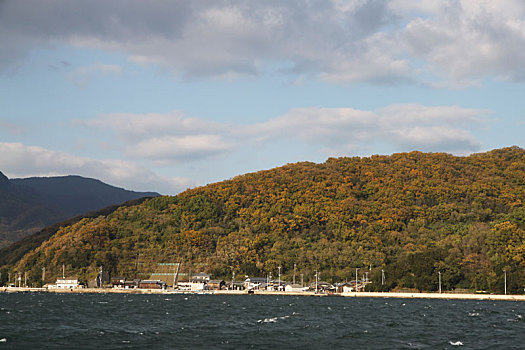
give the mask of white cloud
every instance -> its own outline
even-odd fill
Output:
[[[180,111],[176,111],[166,114],[122,114],[122,113],[103,115],[95,119],[84,121],[75,121],[76,125],[99,129],[112,130],[120,141],[122,152],[132,158],[145,158],[161,164],[204,159],[230,153],[235,147],[235,143],[229,140],[228,130],[231,128],[226,124],[211,122],[202,119],[187,117]]]
[[[6,2],[0,16],[0,33],[5,33],[5,52],[5,61],[16,61],[28,47],[65,44],[121,52],[128,55],[134,61],[147,64],[159,64],[169,67],[182,76],[206,76],[227,77],[239,75],[253,75],[263,73],[282,63],[291,65],[290,73],[310,75],[333,81],[364,81],[387,82],[414,79],[417,74],[408,55],[427,58],[429,62],[443,68],[441,61],[453,60],[460,61],[457,56],[450,57],[445,49],[449,41],[436,42],[435,52],[444,52],[447,57],[443,59],[418,51],[417,46],[419,41],[414,32],[421,30],[430,35],[443,24],[449,24],[444,10],[432,1],[423,1],[419,8],[435,15],[423,26],[416,17],[405,27],[405,21],[400,21],[400,16],[407,15],[407,2],[396,1],[391,5],[383,0],[319,1],[296,0],[283,2],[267,1],[244,2],[240,1],[221,2],[209,1],[189,2],[184,0],[166,1],[114,0],[110,2],[98,0],[88,2],[65,0],[49,2],[27,0]],[[468,41],[470,32],[461,33],[459,40]],[[498,20],[493,25],[499,29],[505,24]],[[454,2],[448,6],[454,10],[461,6]],[[517,21],[511,21],[513,28],[521,28]]]
[[[134,162],[110,159],[100,160],[76,156],[66,153],[35,146],[28,146],[21,143],[0,143],[0,160],[1,170],[9,177],[52,176],[67,175],[78,175],[95,178],[112,185],[138,191],[155,191],[165,194],[174,194],[198,184],[188,179],[173,177],[163,177]]]
[[[341,155],[346,153],[367,150],[369,144],[389,144],[393,149],[408,151],[415,149],[425,151],[441,151],[462,154],[479,150],[481,145],[471,132],[483,126],[490,111],[452,106],[425,106],[417,104],[389,105],[377,110],[369,111],[350,108],[296,108],[283,115],[261,123],[251,124],[223,124],[202,119],[185,117],[181,111],[164,115],[158,114],[131,115],[121,114],[105,115],[93,120],[76,122],[80,125],[108,130],[116,134],[117,145],[127,157],[142,158],[162,164],[196,162],[219,156],[226,157],[242,149],[253,146],[263,147],[276,141],[293,142],[303,142],[333,154]]]
[[[349,150],[366,149],[366,143],[387,143],[392,145],[394,149],[450,152],[463,154],[479,150],[481,145],[470,132],[478,126],[482,125],[489,111],[476,109],[463,108],[456,106],[426,106],[414,104],[388,106],[375,111],[366,111],[349,108],[315,108],[295,109],[283,116],[276,118],[264,123],[252,125],[246,129],[250,135],[258,135],[259,140],[282,138],[294,138],[310,143],[314,142],[331,152],[341,155]]]
[[[270,120],[266,122],[239,128],[239,135],[248,135],[258,141],[264,141],[269,139],[294,137],[307,141],[318,141],[337,142],[347,139],[351,136],[359,138],[366,138],[365,134],[378,125],[378,118],[373,112],[357,110],[350,108],[299,108],[290,110],[287,114]]]
[[[477,85],[477,79],[485,77],[494,77],[505,80],[525,81],[525,69],[521,63],[525,58],[525,2],[513,0],[506,1],[467,0],[443,2],[443,6],[435,6],[428,17],[421,17],[411,18],[406,26],[401,32],[401,41],[405,46],[409,54],[426,62],[428,70],[445,79],[465,85],[468,80],[473,80]]]
[[[27,0],[1,3],[0,20],[0,66],[15,65],[30,48],[68,44],[84,48],[92,48],[124,53],[132,60],[144,64],[160,64],[173,70],[180,77],[226,77],[275,73],[275,67],[289,66],[288,74],[305,75],[338,82],[367,81],[386,83],[421,80],[435,87],[470,86],[487,77],[517,81],[525,81],[525,3],[521,0],[431,0],[409,1],[400,0],[266,1],[170,1],[154,0],[146,2],[138,0],[86,1],[59,0],[51,2]],[[98,67],[107,73],[116,71]]]

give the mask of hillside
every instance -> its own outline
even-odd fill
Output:
[[[456,157],[448,154],[414,152],[381,156],[329,159],[320,165],[305,162],[236,177],[230,180],[187,191],[175,197],[157,197],[133,206],[120,208],[109,214],[83,220],[61,228],[45,242],[14,263],[3,267],[3,271],[30,271],[30,279],[36,283],[41,277],[41,267],[46,266],[49,282],[58,275],[62,265],[85,280],[94,276],[101,265],[112,273],[126,276],[147,275],[156,263],[183,261],[185,268],[202,269],[218,277],[230,278],[233,269],[237,276],[276,274],[278,266],[282,266],[283,278],[291,279],[293,265],[297,263],[297,275],[304,274],[306,280],[312,280],[314,271],[319,269],[322,280],[339,281],[355,278],[355,267],[370,268],[375,289],[414,288],[421,290],[437,290],[438,270],[442,272],[443,288],[447,290],[459,288],[495,291],[503,291],[503,269],[507,271],[509,292],[523,293],[525,278],[525,150],[512,147],[464,157]],[[385,270],[386,284],[381,287],[381,269]]]
[[[44,178],[10,179],[0,172],[0,247],[4,246],[21,239],[46,227],[57,222],[112,205],[147,196],[157,196],[160,194],[148,192],[134,192],[108,185],[98,180],[74,176],[52,177]]]

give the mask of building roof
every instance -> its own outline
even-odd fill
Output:
[[[160,283],[164,284],[165,282],[161,280],[141,280],[140,283]]]
[[[245,281],[245,282],[258,283],[265,283],[267,282],[267,278],[263,277],[248,277]]]

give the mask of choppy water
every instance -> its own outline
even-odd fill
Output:
[[[197,295],[48,294],[0,294],[0,349],[60,348],[69,349],[208,349],[212,348],[235,349],[255,348],[314,349],[340,348],[347,349],[525,349],[525,303],[508,301],[481,301],[390,299],[241,295],[243,296]]]

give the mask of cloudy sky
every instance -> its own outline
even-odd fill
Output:
[[[137,190],[153,190],[172,195],[184,189],[298,161],[324,162],[330,156],[363,156],[417,150],[464,155],[512,145],[525,146],[525,2],[521,0],[270,0],[266,1],[186,0],[77,0],[0,0],[0,170],[11,178],[73,174],[97,178],[116,186]]]

